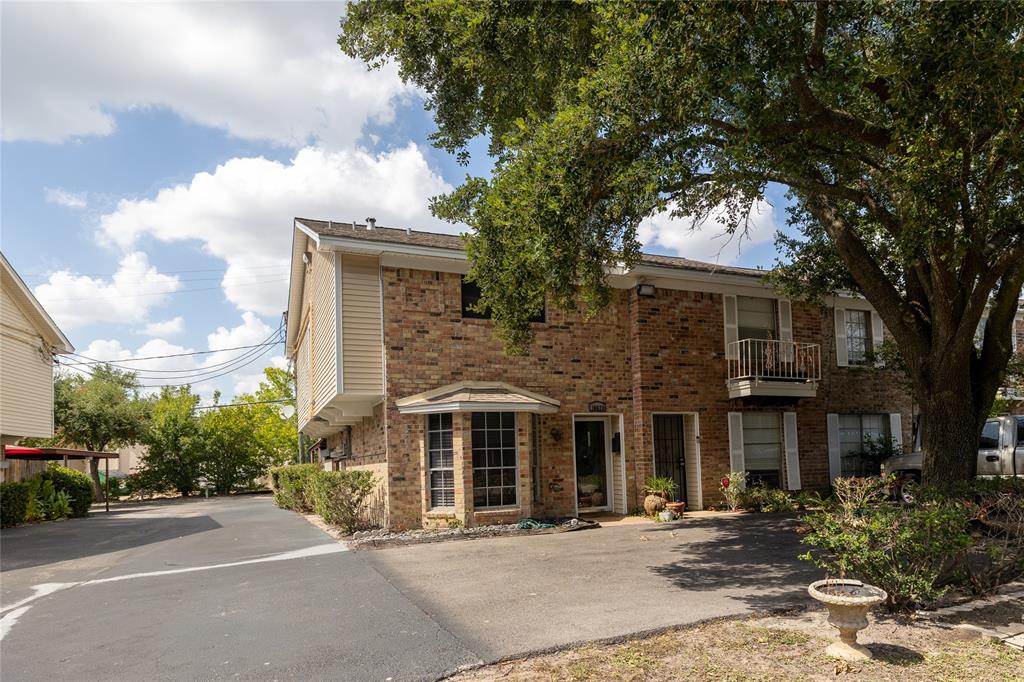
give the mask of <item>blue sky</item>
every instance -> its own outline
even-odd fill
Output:
[[[468,170],[426,141],[434,126],[418,92],[399,80],[393,68],[372,72],[341,54],[334,42],[341,8],[338,3],[72,3],[2,3],[2,139],[0,155],[0,247],[82,355],[141,368],[148,386],[163,383],[155,378],[209,370],[193,385],[204,397],[219,389],[226,397],[253,389],[263,365],[285,365],[280,345],[245,366],[222,365],[244,351],[138,361],[132,359],[258,344],[274,333],[285,305],[291,220],[295,214],[344,221],[375,215],[380,224],[457,231],[429,216],[427,199],[458,184],[467,173],[484,174],[490,166],[480,144]],[[758,216],[752,242],[722,247],[712,228],[690,235],[682,222],[655,215],[640,230],[648,250],[731,264],[770,266],[774,258],[773,232],[785,220],[780,196]]]

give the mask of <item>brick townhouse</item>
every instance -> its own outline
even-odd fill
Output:
[[[493,321],[470,308],[480,291],[462,278],[469,267],[458,236],[297,218],[294,222],[286,344],[295,368],[299,429],[315,441],[326,467],[371,469],[379,481],[377,512],[393,529],[461,523],[469,526],[589,512],[628,513],[642,504],[644,482],[654,474],[674,477],[689,510],[720,504],[719,479],[730,471],[747,471],[751,479],[790,490],[827,488],[835,476],[865,473],[862,442],[868,434],[910,443],[914,406],[895,371],[869,364],[870,352],[885,334],[880,319],[862,297],[839,297],[822,306],[786,300],[763,283],[763,272],[650,254],[633,270],[608,274],[614,293],[610,306],[593,318],[549,308],[534,322],[535,340],[527,356],[508,357],[493,333]]]

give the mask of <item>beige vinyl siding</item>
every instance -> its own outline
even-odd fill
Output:
[[[368,393],[375,394],[383,393],[382,349],[380,298],[380,282],[377,258],[344,253],[341,266],[342,293],[340,306],[342,317],[341,337],[343,346],[342,368],[344,394]]]
[[[310,379],[311,373],[310,369],[309,336],[308,325],[299,331],[294,365],[295,369],[296,387],[297,420],[300,428],[306,425],[312,417],[311,404]]]
[[[337,378],[338,374],[337,359],[337,297],[335,270],[335,252],[314,251],[312,257],[313,265],[309,276],[310,280],[309,290],[311,305],[310,317],[312,365],[311,374],[311,388],[314,407],[317,410],[326,405],[338,392]]]
[[[0,311],[0,390],[0,435],[20,437],[49,437],[53,435],[53,363],[45,359],[41,353],[44,343],[32,324],[15,302],[7,290],[3,290]]]

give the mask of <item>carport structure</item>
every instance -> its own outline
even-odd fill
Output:
[[[118,458],[120,454],[109,452],[96,452],[92,451],[66,448],[11,446],[2,446],[3,459],[8,460],[43,461],[62,461],[64,466],[67,466],[69,460],[103,459],[105,468],[105,488],[104,492],[105,504],[105,510],[109,512],[109,459]]]

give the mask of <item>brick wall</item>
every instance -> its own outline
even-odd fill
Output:
[[[378,414],[353,428],[353,460],[345,466],[386,463],[389,524],[395,528],[447,524],[453,513],[430,514],[426,489],[423,415],[401,415],[394,400],[461,380],[502,381],[561,400],[560,412],[540,417],[541,501],[531,504],[528,414],[518,419],[521,509],[517,513],[481,514],[472,509],[468,414],[454,420],[458,462],[455,519],[468,525],[504,521],[529,513],[536,516],[573,514],[575,510],[573,413],[586,413],[591,400],[606,402],[608,414],[622,416],[627,508],[634,509],[642,504],[644,481],[653,474],[652,414],[658,412],[695,412],[699,423],[702,489],[705,507],[721,502],[717,482],[729,469],[728,412],[763,410],[797,412],[801,482],[804,488],[826,488],[829,482],[826,413],[902,413],[904,442],[909,444],[912,407],[895,372],[882,368],[835,368],[833,311],[817,306],[793,303],[793,339],[821,344],[823,375],[816,398],[728,398],[721,294],[658,289],[654,297],[640,297],[635,290],[615,291],[609,308],[588,321],[579,313],[548,310],[546,323],[535,325],[536,339],[527,357],[508,357],[494,335],[491,320],[462,319],[460,277],[456,274],[386,267],[382,268],[387,399]]]

